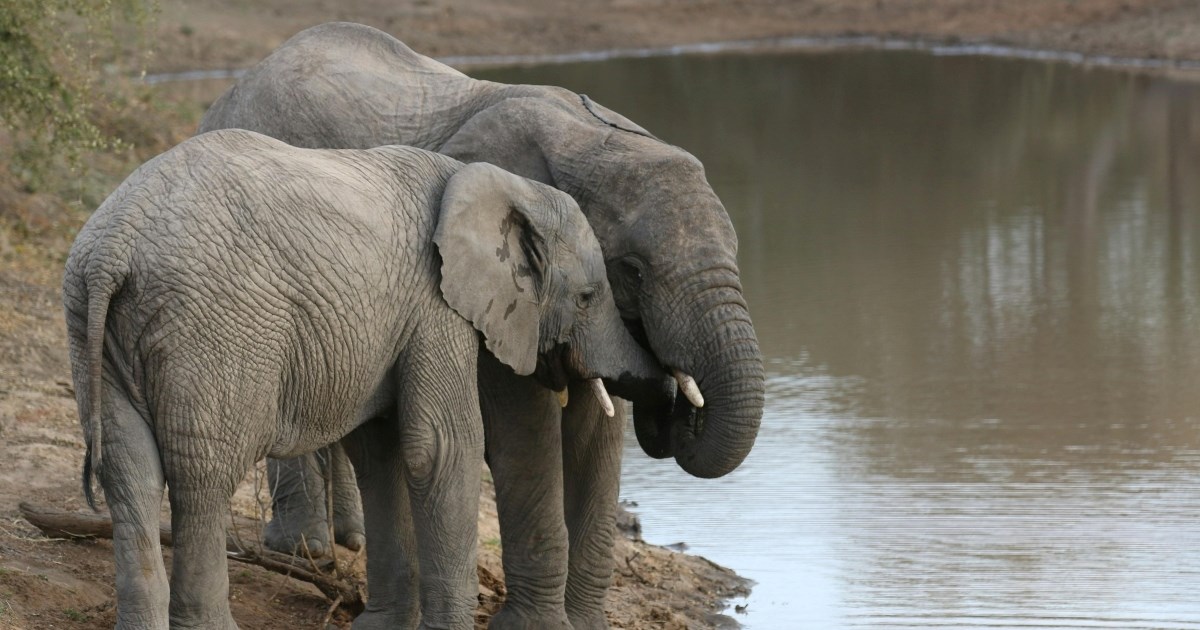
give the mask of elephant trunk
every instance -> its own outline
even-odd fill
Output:
[[[727,343],[724,351],[712,357],[708,365],[693,375],[704,397],[705,407],[692,409],[691,414],[678,414],[672,428],[675,461],[687,472],[697,477],[712,478],[723,476],[741,464],[754,444],[760,424],[764,399],[764,376],[761,356],[748,319],[735,324],[726,324],[723,335],[735,335]]]
[[[684,375],[693,378],[702,400],[702,408],[692,404],[697,396],[676,395],[673,406],[635,407],[635,427],[640,444],[650,456],[660,458],[673,456],[680,467],[695,476],[705,478],[720,477],[732,471],[745,459],[754,443],[761,420],[765,385],[762,357],[735,272],[720,270],[683,288],[693,297],[672,303],[690,305],[683,312],[689,315],[679,324],[654,326],[660,333],[648,331],[659,355],[682,383]]]
[[[651,353],[636,341],[621,321],[615,305],[610,300],[592,315],[598,319],[597,325],[584,328],[593,335],[582,344],[586,355],[584,362],[589,368],[590,376],[602,378],[608,392],[639,404],[661,406],[670,401],[669,382],[667,376]]]

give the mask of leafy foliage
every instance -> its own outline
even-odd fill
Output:
[[[102,91],[96,89],[96,62],[100,57],[115,58],[121,54],[124,44],[120,33],[130,27],[140,32],[147,22],[154,5],[153,0],[0,0],[0,125],[8,130],[15,149],[13,166],[20,167],[22,178],[32,185],[56,156],[65,156],[73,165],[83,152],[118,147],[120,141],[103,131],[93,120],[95,107],[105,101]]]

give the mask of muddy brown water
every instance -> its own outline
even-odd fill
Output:
[[[563,85],[588,94],[700,157],[739,231],[743,280],[767,363],[768,395],[760,439],[742,468],[719,480],[691,479],[671,462],[649,460],[628,435],[621,497],[637,502],[647,541],[679,543],[758,582],[738,618],[748,628],[1200,628],[1200,86],[1120,72],[1027,61],[896,52],[842,52],[819,54],[740,55],[622,60],[474,72],[483,79]]]

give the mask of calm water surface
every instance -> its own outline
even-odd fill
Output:
[[[648,59],[483,72],[479,76],[503,81],[560,84],[586,93],[702,159],[739,232],[743,278],[769,371],[767,405],[758,442],[742,468],[719,480],[691,479],[671,462],[645,458],[629,431],[622,496],[638,502],[647,541],[679,543],[758,582],[739,621],[749,628],[977,627],[1200,628],[1200,88],[1159,79],[1031,62],[908,53],[841,53]]]

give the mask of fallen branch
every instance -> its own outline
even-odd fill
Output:
[[[361,584],[347,579],[341,579],[324,573],[333,563],[328,559],[310,566],[304,566],[312,560],[299,558],[260,547],[249,548],[239,542],[237,537],[230,533],[226,540],[228,557],[237,561],[252,564],[313,584],[332,602],[340,602],[341,607],[355,614],[361,611],[365,600]],[[22,502],[18,507],[25,519],[51,538],[100,538],[113,539],[113,527],[110,516],[105,514],[66,511]],[[169,526],[159,525],[160,544],[172,547],[172,533]]]

